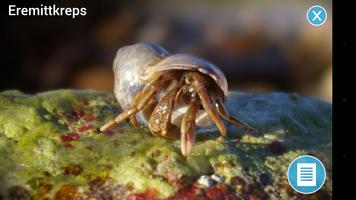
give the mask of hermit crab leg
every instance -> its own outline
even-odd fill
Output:
[[[159,81],[157,81],[153,84],[148,85],[136,95],[133,101],[132,106],[130,109],[120,114],[112,121],[102,126],[99,130],[103,132],[110,129],[114,126],[120,123],[124,120],[131,116],[135,115],[138,112],[146,107],[150,102],[150,101],[155,95],[157,91],[160,87],[160,85]],[[137,120],[132,118],[131,118],[131,120]]]
[[[197,80],[195,80],[192,85],[197,93],[202,103],[203,107],[207,112],[210,117],[214,122],[218,128],[221,134],[221,136],[217,139],[220,141],[224,139],[227,134],[227,132],[224,124],[219,115],[219,114],[211,100],[206,89],[204,85],[201,81]]]
[[[195,130],[196,126],[195,121],[197,109],[198,109],[197,98],[194,96],[188,106],[187,112],[184,115],[182,120],[181,129],[181,151],[184,156],[188,156],[191,153],[193,144],[195,141]]]
[[[139,92],[138,93],[133,100],[131,104],[131,107],[137,107],[142,98],[146,96],[152,89],[156,89],[156,91],[159,89],[154,87],[159,87],[159,83],[157,82],[162,78],[160,77],[158,78],[150,83]],[[133,114],[129,116],[131,124],[136,127],[140,127],[140,124],[137,119],[135,114]],[[147,104],[149,103],[148,101]]]
[[[130,122],[134,127],[139,128],[141,126],[137,119],[135,115],[131,115],[130,118],[129,116]]]
[[[230,115],[229,114],[225,106],[221,97],[219,95],[216,100],[213,100],[216,108],[218,112],[224,119],[233,124],[245,130],[253,130],[253,128],[249,126],[249,125],[234,117]]]
[[[181,87],[180,88],[176,94],[175,101],[174,99],[174,104],[177,105],[182,96],[186,93],[189,88],[189,87],[188,85],[184,85]]]
[[[173,89],[167,93],[164,97],[162,97],[155,107],[152,113],[151,114],[149,121],[149,128],[151,132],[155,135],[164,136],[162,137],[170,138],[174,138],[178,136],[178,133],[176,129],[176,131],[172,130],[171,121],[171,116],[174,105],[175,96],[176,96],[179,87],[175,87],[177,88]]]

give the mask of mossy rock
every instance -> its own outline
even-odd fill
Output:
[[[122,111],[111,93],[88,90],[59,90],[33,95],[27,95],[17,91],[3,91],[0,95],[0,199],[161,199],[285,199],[331,199],[331,105],[318,99],[305,97],[294,94],[277,93],[255,94],[231,92],[227,101],[227,107],[232,114],[260,130],[254,133],[247,133],[234,126],[227,124],[229,135],[223,142],[216,141],[219,132],[213,127],[199,130],[192,153],[187,159],[180,154],[180,140],[168,140],[152,136],[147,128],[134,128],[128,123],[124,123],[105,133],[99,132],[98,128]],[[305,154],[314,155],[320,159],[326,167],[327,176],[325,185],[317,192],[307,196],[296,193],[288,184],[286,173],[290,162],[299,156]],[[209,176],[214,174],[224,178],[208,186],[203,185],[197,180],[204,175]]]

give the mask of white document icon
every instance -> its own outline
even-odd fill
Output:
[[[298,163],[297,166],[297,186],[316,186],[316,164],[314,163]]]

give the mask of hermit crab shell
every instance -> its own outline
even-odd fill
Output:
[[[134,98],[139,91],[142,90],[145,85],[145,80],[141,79],[141,77],[145,70],[148,66],[158,62],[169,55],[171,54],[159,45],[147,42],[143,43],[139,43],[132,45],[123,47],[118,50],[115,58],[113,63],[114,79],[114,93],[120,105],[123,110],[127,110],[131,107],[131,103]],[[139,120],[144,118],[139,116]]]

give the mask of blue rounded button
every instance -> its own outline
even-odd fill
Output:
[[[322,6],[316,5],[308,9],[306,16],[309,23],[314,26],[320,26],[324,24],[326,22],[327,18],[327,14],[326,10]]]
[[[287,174],[289,183],[294,190],[300,193],[305,194],[310,194],[315,192],[319,190],[323,185],[325,181],[326,177],[326,171],[324,166],[320,160],[312,156],[308,155],[304,155],[299,157],[292,161],[288,169],[288,173]]]

